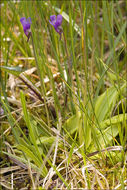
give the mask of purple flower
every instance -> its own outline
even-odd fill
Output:
[[[49,21],[51,25],[53,25],[57,33],[59,33],[61,37],[62,30],[61,26],[62,22],[62,15],[58,14],[60,15],[57,15],[57,18],[56,15],[54,15],[50,16],[50,20]]]
[[[20,19],[20,21],[23,27],[24,32],[27,37],[29,37],[30,33],[30,28],[32,21],[31,23],[31,18],[30,17],[26,19],[27,18],[23,17]]]

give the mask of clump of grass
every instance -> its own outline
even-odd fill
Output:
[[[126,122],[127,118],[126,97],[126,20],[126,1],[115,2],[101,1],[61,1],[30,1],[8,2],[4,1],[1,5],[2,16],[1,23],[1,48],[2,56],[0,70],[1,89],[0,106],[1,134],[0,138],[1,144],[1,178],[0,182],[2,186],[8,189],[12,188],[53,189],[61,188],[62,189],[79,189],[83,188],[90,189],[124,189],[127,183],[126,174],[126,147],[127,131]],[[20,20],[21,17],[31,18],[31,30],[28,41],[24,33]],[[50,15],[62,15],[61,33],[60,33],[49,23]]]

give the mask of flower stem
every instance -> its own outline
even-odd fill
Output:
[[[48,107],[46,103],[46,99],[44,91],[45,93],[45,90],[44,85],[42,77],[40,70],[40,69],[37,59],[35,47],[33,37],[31,32],[31,37],[33,49],[35,59],[36,65],[40,80],[41,84],[41,91],[44,101],[45,108],[47,117],[48,124],[50,127],[50,121],[49,116]]]
[[[67,47],[67,43],[64,32],[63,33],[64,41],[66,54],[67,54],[68,65],[66,66],[68,66],[67,69],[67,80],[68,86],[69,84],[71,88],[72,87],[73,90],[73,85],[74,87],[73,82],[72,67],[71,61],[69,55]],[[71,99],[71,108],[73,113],[75,113],[75,110],[74,105],[72,100],[73,98],[72,91],[70,89],[66,89],[65,102],[65,106],[66,108],[68,93]]]
[[[68,66],[68,77],[70,77],[70,82],[72,78],[72,71],[71,64],[69,59],[69,55],[67,47],[67,43],[64,32],[63,31],[64,42],[65,46],[65,50],[66,52],[69,65]],[[69,80],[68,79],[68,81],[69,81]]]
[[[86,85],[87,81],[87,67],[86,52],[86,48],[85,41],[86,35],[85,37],[86,34],[85,33],[84,24],[83,13],[81,0],[79,2],[79,3],[81,15],[82,23],[82,53],[83,57],[82,55],[82,60],[84,67],[85,76],[84,85],[84,104],[86,104],[87,92],[87,83]]]

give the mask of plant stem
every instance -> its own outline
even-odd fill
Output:
[[[87,81],[87,75],[86,77],[87,73],[87,67],[86,52],[85,37],[84,23],[83,18],[83,12],[81,2],[81,0],[79,2],[79,4],[81,12],[82,26],[82,61],[84,65],[85,76],[84,85],[84,103],[88,102],[87,101],[86,97],[87,99],[87,83],[86,85]]]
[[[67,43],[64,32],[63,33],[64,40],[66,55],[67,53],[68,64],[69,62],[68,69],[68,76],[70,79],[71,82],[72,78],[72,70],[69,58],[69,55],[67,47]],[[69,81],[69,80],[68,79],[68,81]]]
[[[35,49],[33,37],[31,32],[31,36],[33,49],[35,59],[36,65],[40,80],[41,84],[41,89],[43,90],[41,90],[44,101],[45,108],[47,116],[48,124],[50,127],[50,121],[49,116],[48,107],[46,103],[46,99],[44,91],[45,93],[45,90],[43,80],[41,75],[40,68],[38,63]]]

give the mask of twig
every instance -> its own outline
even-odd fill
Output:
[[[38,91],[37,93],[37,89],[36,91],[31,84],[32,84],[29,80],[29,83],[27,79],[26,81],[26,77],[23,75],[18,76],[19,79],[23,82],[24,82],[25,85],[29,87],[27,88],[30,88],[39,99],[40,100],[44,103],[44,99],[42,98],[40,93]]]

